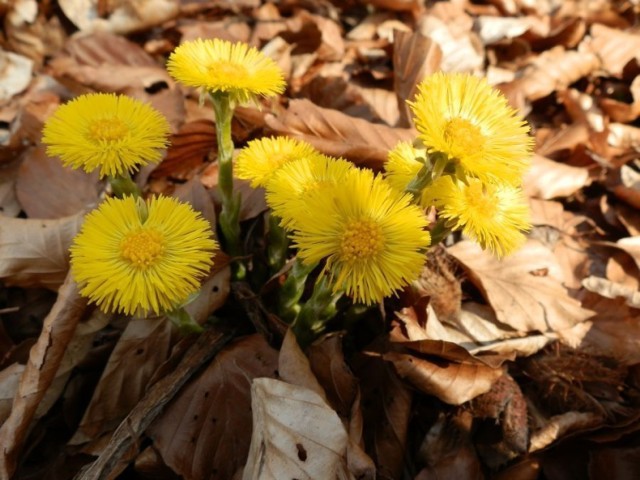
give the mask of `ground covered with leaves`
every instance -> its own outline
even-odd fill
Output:
[[[640,35],[637,2],[618,0],[459,0],[432,2],[409,0],[302,0],[262,1],[146,0],[137,2],[8,0],[1,3],[0,70],[0,414],[0,478],[47,479],[85,478],[196,479],[269,478],[450,479],[640,479],[640,123]],[[258,46],[281,66],[288,84],[285,94],[256,108],[238,108],[231,128],[236,148],[265,135],[284,135],[306,140],[322,152],[379,172],[395,144],[416,138],[406,100],[413,98],[418,81],[434,71],[469,72],[486,77],[530,123],[536,151],[524,183],[534,223],[524,247],[501,261],[456,234],[431,251],[420,279],[398,297],[363,312],[342,311],[325,335],[303,352],[271,306],[279,275],[263,283],[231,282],[228,257],[220,253],[199,297],[187,309],[207,330],[184,336],[163,318],[132,319],[102,313],[80,296],[68,272],[68,249],[86,214],[104,196],[105,184],[97,176],[65,168],[42,145],[42,124],[61,103],[87,92],[117,92],[147,101],[166,116],[172,128],[171,144],[161,164],[143,168],[134,179],[147,194],[167,194],[189,202],[214,225],[220,202],[213,113],[209,104],[199,105],[198,92],[177,85],[164,69],[168,55],[179,43],[198,38],[220,38]],[[248,264],[259,270],[265,251],[265,193],[238,180],[243,203],[241,218]]]

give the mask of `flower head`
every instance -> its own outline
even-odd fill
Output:
[[[289,162],[277,170],[267,185],[266,199],[274,214],[281,218],[282,226],[287,229],[295,229],[295,218],[303,214],[306,209],[306,197],[312,192],[331,188],[337,185],[341,185],[349,174],[355,172],[356,168],[352,163],[345,160],[322,156],[312,156]]]
[[[307,210],[295,219],[296,230],[292,238],[299,250],[298,254],[305,263],[310,264],[326,259],[325,269],[333,279],[335,291],[342,290],[354,300],[368,304],[380,301],[412,281],[419,275],[424,263],[424,252],[430,243],[430,235],[425,229],[427,221],[420,208],[410,204],[411,198],[410,194],[397,194],[381,176],[374,177],[370,171],[356,169],[341,184],[331,188],[309,193],[306,198]]]
[[[416,148],[409,142],[399,142],[388,154],[388,158],[385,164],[385,176],[392,187],[399,192],[404,192],[410,183],[420,171],[424,164],[416,158],[420,157],[425,158],[426,154],[426,150],[422,148]],[[425,202],[425,197],[423,194],[419,204],[425,208],[431,205]]]
[[[486,184],[477,179],[470,179],[465,183],[450,176],[444,176],[435,181],[431,186],[426,189],[431,201],[439,208],[438,215],[448,220],[454,230],[462,229],[463,233],[480,244],[483,249],[488,249],[500,257],[510,254],[522,245],[526,239],[524,233],[531,228],[528,207],[521,188],[505,184]]]
[[[282,71],[274,61],[255,48],[243,43],[233,43],[219,39],[198,39],[180,44],[168,59],[167,70],[176,80],[188,86],[199,88],[212,93],[219,92],[227,93],[234,103],[241,104],[257,100],[258,96],[272,96],[282,93],[286,87]]]
[[[122,312],[126,314],[145,313],[151,310],[157,314],[172,310],[198,289],[200,280],[212,264],[212,255],[218,244],[211,236],[212,229],[209,223],[188,205],[168,197],[158,197],[146,202],[130,196],[122,199],[108,199],[88,215],[71,248],[71,267],[73,276],[80,286],[81,294],[97,304],[100,309],[106,312]]]
[[[322,159],[324,156],[308,143],[288,137],[272,137],[258,139],[248,142],[247,146],[240,151],[236,160],[234,171],[236,176],[241,179],[250,180],[253,187],[266,186],[276,171],[285,164],[294,160],[309,159]]]
[[[43,131],[43,142],[48,145],[47,153],[52,156],[59,156],[64,165],[83,169],[88,172],[100,168],[100,177],[115,176],[133,172],[137,166],[159,161],[162,156],[162,150],[167,146],[170,127],[165,117],[151,106],[138,100],[126,96],[103,93],[94,93],[80,96],[59,107],[45,123]]]
[[[447,74],[439,72],[428,77],[418,87],[419,92],[414,102],[409,102],[421,139],[430,151],[439,151],[458,163],[458,167],[463,173],[484,181],[503,182],[520,185],[531,155],[532,141],[528,135],[529,127],[508,104],[506,98],[487,84],[486,80],[466,74]]]

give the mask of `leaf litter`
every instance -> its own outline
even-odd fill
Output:
[[[13,0],[0,5],[4,34],[0,48],[0,349],[1,478],[365,478],[398,479],[485,478],[568,478],[574,464],[580,478],[637,478],[640,474],[634,438],[640,429],[640,246],[639,108],[637,5],[633,2],[474,1],[246,2],[107,2]],[[176,85],[163,66],[177,43],[201,37],[246,41],[267,51],[284,71],[290,88],[281,99],[238,110],[231,129],[237,147],[257,137],[280,134],[303,139],[323,152],[380,172],[390,148],[415,136],[407,106],[421,77],[438,70],[468,72],[486,76],[531,122],[536,154],[524,185],[531,207],[534,227],[525,248],[499,262],[468,241],[454,236],[430,257],[420,278],[382,311],[369,313],[344,331],[331,333],[303,351],[268,307],[269,283],[263,291],[231,282],[227,258],[206,280],[202,295],[188,308],[201,324],[221,309],[239,320],[231,331],[216,323],[200,336],[184,336],[157,319],[126,320],[102,315],[81,298],[68,275],[68,248],[86,213],[103,198],[105,185],[93,176],[64,169],[47,156],[41,144],[41,126],[57,105],[79,94],[95,91],[121,93],[149,102],[167,117],[172,129],[171,145],[162,163],[136,177],[142,188],[188,200],[207,218],[214,221],[220,204],[215,153],[216,132],[211,110],[199,108],[197,91]],[[242,222],[260,235],[264,230],[264,192],[242,185]]]

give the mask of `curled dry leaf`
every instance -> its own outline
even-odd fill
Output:
[[[534,155],[531,166],[525,175],[524,180],[524,189],[527,195],[543,199],[547,199],[570,196],[591,183],[588,170],[584,168],[575,167],[560,163],[546,158],[539,155]]]
[[[579,412],[571,411],[566,413],[551,417],[545,425],[532,433],[530,441],[529,452],[534,452],[542,449],[570,433],[579,430],[585,430],[598,425],[602,422],[602,416],[588,412]]]
[[[281,379],[293,385],[298,385],[316,393],[323,401],[327,402],[326,393],[312,372],[309,361],[299,346],[295,335],[291,329],[288,329],[286,334],[280,351],[278,363],[278,372]]]
[[[162,415],[157,418],[148,431],[165,463],[186,479],[229,479],[245,463],[251,439],[251,417],[249,413],[251,408],[250,387],[254,378],[274,375],[277,369],[277,352],[270,347],[261,335],[256,334],[235,341],[218,354],[210,365],[199,374],[179,393]]]
[[[12,52],[6,52],[0,48],[0,102],[4,102],[9,100],[14,96],[25,90],[31,81],[33,64],[33,61],[28,58]]]
[[[461,242],[448,249],[449,253],[458,259],[468,272],[470,280],[477,286],[494,309],[498,320],[502,323],[522,332],[537,331],[541,333],[557,331],[570,328],[591,316],[594,313],[581,307],[580,302],[570,297],[562,284],[562,270],[551,251],[538,242],[530,240],[523,248],[505,259],[499,260],[490,254],[481,250],[477,244],[467,241]]]
[[[306,388],[267,378],[258,378],[253,380],[251,391],[252,395],[253,431],[249,456],[244,470],[243,479],[279,480],[285,478],[297,478],[301,480],[312,480],[321,478],[329,480],[345,478],[345,459],[348,436],[337,414],[314,392]]]
[[[308,142],[324,153],[332,156],[346,158],[357,164],[380,170],[386,160],[388,151],[392,149],[399,141],[411,141],[416,135],[415,130],[395,128],[371,123],[362,119],[348,116],[336,110],[325,109],[316,106],[307,100],[292,100],[285,112],[277,116],[267,115],[266,122],[268,127],[280,134],[292,136]]]
[[[636,289],[619,283],[613,282],[607,279],[594,276],[590,276],[583,279],[582,284],[586,289],[590,291],[611,299],[620,298],[624,298],[627,305],[636,308],[640,308],[640,292]]]
[[[591,27],[590,34],[590,38],[585,39],[581,47],[586,51],[591,52],[599,58],[602,63],[602,67],[609,75],[621,77],[625,65],[634,58],[638,58],[638,52],[640,49],[640,36],[633,32],[628,32],[615,28],[611,28],[601,24],[596,23]]]
[[[69,268],[69,255],[68,250],[83,221],[83,215],[78,214],[60,219],[50,220],[24,219],[18,218],[3,218],[0,228],[0,277],[6,285],[13,285],[23,287],[33,287],[40,286],[56,290],[64,280]]]

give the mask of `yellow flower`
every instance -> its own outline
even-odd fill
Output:
[[[528,205],[521,189],[507,184],[486,184],[477,179],[468,179],[468,184],[444,175],[426,189],[432,202],[439,208],[438,215],[448,220],[448,225],[455,230],[462,229],[463,233],[480,244],[483,249],[488,249],[499,257],[507,255],[519,248],[526,239],[524,233],[531,229]]]
[[[80,96],[59,107],[45,123],[43,131],[43,143],[48,144],[47,153],[52,156],[59,156],[63,164],[75,168],[83,168],[87,173],[99,168],[101,177],[107,176],[116,176],[133,172],[137,166],[157,162],[162,158],[163,149],[167,146],[170,127],[165,117],[151,106],[140,101],[126,96],[103,93],[94,93]]]
[[[420,208],[410,204],[411,198],[410,194],[397,194],[381,176],[374,177],[370,171],[354,169],[354,173],[347,176],[341,184],[334,187],[309,193],[306,199],[307,207],[306,212],[295,219],[296,230],[292,238],[299,250],[298,254],[305,263],[310,264],[326,259],[325,269],[333,279],[335,291],[343,291],[356,301],[368,304],[381,301],[415,279],[423,268],[425,251],[430,243],[430,235],[425,229],[428,222]]]
[[[399,142],[388,154],[388,158],[385,164],[385,176],[392,187],[399,192],[404,192],[410,183],[421,169],[424,164],[416,159],[419,157],[425,158],[427,150],[414,147],[411,142]],[[425,202],[425,197],[423,194],[420,200],[420,205],[426,208],[431,205]]]
[[[529,164],[533,140],[528,136],[529,127],[508,104],[506,98],[487,84],[486,80],[466,74],[453,74],[437,73],[428,77],[418,87],[419,92],[415,101],[409,104],[415,116],[415,122],[421,139],[431,152],[438,150],[457,162],[463,173],[485,181],[502,182],[518,185],[522,184],[522,177]]]
[[[253,187],[266,186],[275,172],[285,164],[294,160],[305,159],[320,159],[324,156],[312,146],[306,142],[287,137],[273,137],[253,140],[248,142],[247,146],[240,151],[236,160],[234,170],[237,177],[241,179],[250,180]]]
[[[325,189],[337,185],[341,185],[349,173],[357,170],[352,163],[345,160],[322,156],[318,157],[312,156],[289,162],[276,171],[267,185],[266,199],[274,214],[281,218],[281,224],[285,229],[295,229],[295,218],[299,215],[304,214],[306,207],[305,199],[310,192]]]
[[[241,104],[254,101],[260,96],[273,96],[283,92],[286,86],[281,69],[274,61],[255,48],[243,43],[233,43],[219,39],[199,39],[186,42],[177,47],[168,59],[167,70],[176,80],[188,86],[204,89],[209,92],[226,92],[233,103]]]
[[[147,202],[130,196],[122,199],[109,198],[87,216],[82,228],[70,249],[72,274],[80,286],[82,295],[87,297],[105,312],[121,312],[127,314],[144,314],[151,311],[157,314],[172,310],[198,289],[201,277],[207,273],[212,263],[212,255],[218,246],[213,238],[211,225],[188,205],[168,197],[156,197]]]

